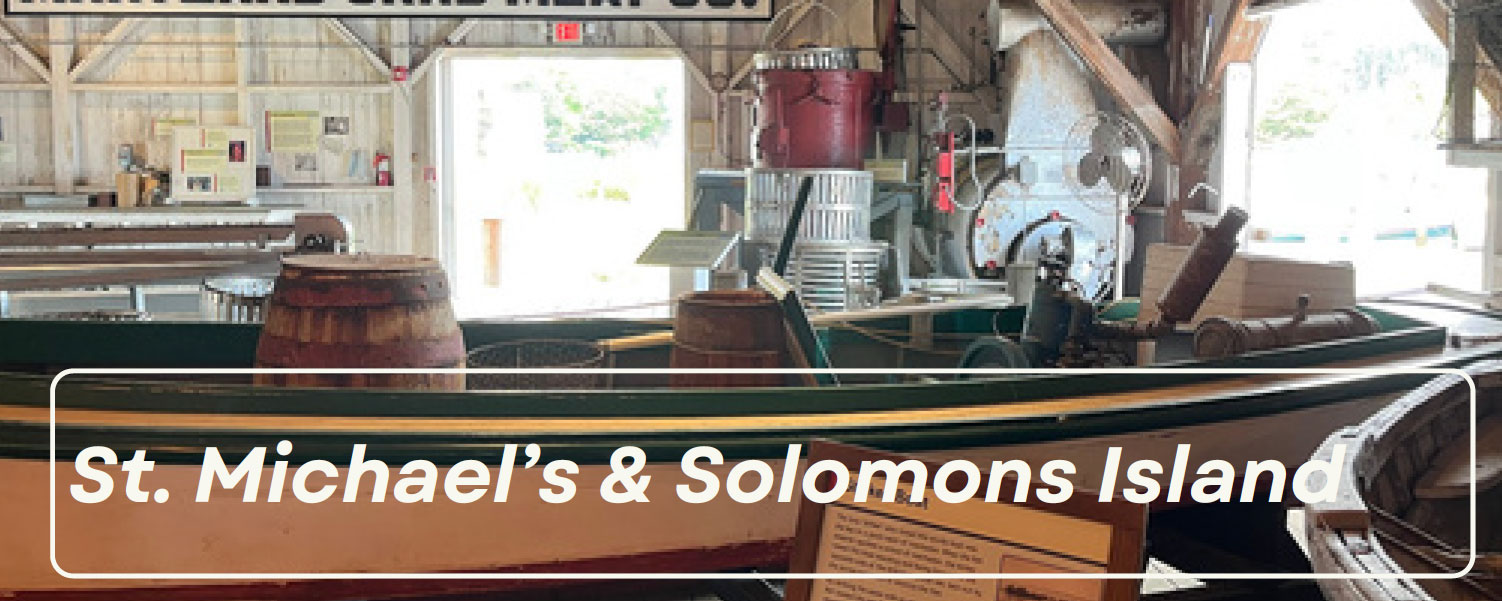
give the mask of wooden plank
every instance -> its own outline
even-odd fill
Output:
[[[410,226],[413,222],[415,195],[413,148],[414,112],[412,87],[410,81],[391,81],[392,91],[390,96],[392,168],[393,185],[392,204],[394,222],[390,231],[375,234],[390,237],[393,251],[400,253],[409,253],[413,247],[416,234]],[[409,67],[411,60],[411,38],[410,21],[403,19],[389,21],[392,67]]]
[[[251,42],[248,30],[249,24],[245,18],[235,18],[233,26],[234,30],[236,74],[236,108],[240,125],[254,127],[256,121],[250,100],[249,82],[250,78]]]
[[[74,81],[78,81],[89,75],[92,70],[118,54],[130,52],[135,46],[130,42],[150,21],[139,18],[121,18],[98,43],[87,56],[83,57],[71,70],[69,74]]]
[[[52,86],[51,101],[51,122],[53,165],[53,182],[56,192],[61,195],[74,194],[76,163],[76,120],[75,97],[71,88],[73,79],[69,70],[74,52],[72,19],[65,17],[49,17],[48,22],[50,82]]]
[[[1248,0],[1238,0],[1227,17],[1231,21],[1222,30],[1210,58],[1205,82],[1195,97],[1188,115],[1180,125],[1183,133],[1184,162],[1203,164],[1209,161],[1209,155],[1219,137],[1218,127],[1224,89],[1224,71],[1230,63],[1252,62],[1266,32],[1267,22],[1248,19],[1246,15]]]
[[[1071,0],[1034,0],[1036,5],[1065,42],[1102,82],[1121,108],[1140,122],[1149,137],[1162,148],[1171,161],[1177,163],[1180,158],[1181,142],[1178,129],[1150,93],[1135,77],[1094,31]]]
[[[32,49],[24,43],[24,38],[11,25],[4,16],[0,14],[0,36],[4,37],[4,45],[12,52],[36,75],[44,82],[50,82],[51,74],[49,69]]]
[[[1254,56],[1266,29],[1266,22],[1248,19],[1247,11],[1250,0],[1234,0],[1224,21],[1226,25],[1221,28],[1214,43],[1206,79],[1206,86],[1218,86],[1226,67],[1231,62],[1249,62]]]
[[[375,52],[373,48],[350,29],[338,18],[322,18],[321,23],[343,41],[360,52],[365,59],[367,64],[384,79],[390,79],[393,68]]]
[[[1449,42],[1451,56],[1450,79],[1450,141],[1457,143],[1472,143],[1476,140],[1475,123],[1475,100],[1481,53],[1478,46],[1480,29],[1479,17],[1467,16],[1454,19]],[[1456,0],[1458,10],[1470,6],[1474,0]]]
[[[690,74],[703,90],[713,94],[715,91],[704,71],[686,52],[683,46],[660,25],[657,21],[647,22],[647,27],[660,42],[671,46],[675,53],[682,59]]]
[[[146,226],[67,228],[0,228],[0,247],[85,246],[115,244],[266,242],[284,241],[293,235],[294,227],[290,224],[248,224],[244,225],[185,226]]]
[[[274,263],[281,257],[282,251],[249,249],[239,250],[213,249],[209,250],[199,248],[178,250],[98,250],[76,251],[20,252],[0,253],[0,265],[12,270],[24,268],[49,269],[82,265],[103,265],[136,266],[181,263]]]
[[[153,265],[107,266],[92,266],[87,269],[60,272],[51,270],[39,273],[13,272],[0,277],[0,290],[14,291],[44,289],[54,289],[117,284],[147,284],[185,279],[196,279],[222,275],[275,274],[278,266],[276,254],[267,254],[263,260],[255,262],[230,261]]]
[[[1440,40],[1448,46],[1450,42],[1450,10],[1441,0],[1412,0],[1413,4],[1430,28]],[[1494,111],[1502,110],[1502,73],[1492,66],[1490,59],[1483,53],[1477,53],[1482,67],[1477,69],[1477,84],[1482,94]]]
[[[1469,495],[1472,483],[1469,439],[1450,445],[1435,458],[1430,469],[1425,472],[1415,487],[1415,496],[1425,499],[1441,499],[1465,497]],[[1475,484],[1478,492],[1485,492],[1502,482],[1502,415],[1490,415],[1478,423],[1476,434],[1476,477]]]
[[[919,18],[918,23],[920,30],[924,30],[925,39],[937,39],[947,54],[958,57],[964,63],[959,66],[964,69],[966,76],[972,76],[977,70],[973,59],[960,42],[958,37],[945,23],[940,17],[937,10],[933,5],[933,0],[917,0],[916,6]],[[995,98],[988,94],[975,93],[974,96],[986,111],[993,112],[997,110]],[[955,86],[968,87],[975,82],[967,81],[950,70],[950,76]]]
[[[1355,301],[1353,268],[1347,264],[1310,262],[1242,254],[1238,254],[1231,260],[1190,323],[1197,324],[1209,317],[1252,318],[1286,316],[1294,314],[1298,297],[1303,294],[1311,294],[1310,312],[1321,312],[1353,305]],[[1150,320],[1158,315],[1156,304],[1158,297],[1176,275],[1188,252],[1188,247],[1168,244],[1151,244],[1147,250],[1142,289],[1143,303],[1139,320]]]
[[[420,82],[436,62],[440,59],[444,49],[462,43],[480,22],[478,19],[464,19],[436,42],[429,46],[417,66],[413,71],[411,79],[414,83]]]

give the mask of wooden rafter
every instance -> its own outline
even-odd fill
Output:
[[[1227,14],[1226,25],[1219,30],[1209,60],[1209,67],[1206,74],[1205,86],[1219,86],[1227,65],[1234,62],[1249,62],[1254,58],[1266,31],[1266,21],[1248,19],[1248,8],[1251,0],[1235,0]]]
[[[1492,65],[1489,57],[1483,52],[1478,52],[1480,67],[1476,69],[1477,87],[1493,111],[1502,111],[1502,74]],[[1450,11],[1447,5],[1440,0],[1412,0],[1413,4],[1430,28],[1443,44],[1448,46],[1450,39]]]
[[[924,30],[925,39],[937,39],[949,54],[956,56],[964,63],[960,66],[967,75],[975,73],[976,69],[973,58],[960,42],[958,36],[941,20],[932,0],[917,0],[916,5],[920,30]],[[990,112],[996,110],[995,102],[986,94],[974,94],[975,98],[979,99],[983,107]],[[956,85],[966,85],[974,82],[964,80],[952,72],[951,76]]]
[[[1220,29],[1210,53],[1206,58],[1205,80],[1193,100],[1192,107],[1180,126],[1183,137],[1183,162],[1202,162],[1207,160],[1206,151],[1210,145],[1204,139],[1219,121],[1218,116],[1223,98],[1224,71],[1230,63],[1252,62],[1266,32],[1267,25],[1265,21],[1249,19],[1248,14],[1250,0],[1236,0],[1229,8],[1225,19],[1226,25]]]
[[[939,42],[947,47],[948,51],[963,61],[962,67],[967,75],[974,73],[976,69],[973,58],[960,42],[959,37],[939,16],[939,12],[934,5],[936,0],[917,0],[916,5],[920,18],[920,29],[926,22],[931,30],[926,34],[930,39],[937,36]],[[956,81],[960,84],[967,84],[972,82]],[[931,33],[940,34],[934,37]]]
[[[428,46],[418,65],[413,69],[412,80],[415,84],[421,80],[436,62],[444,48],[455,46],[463,42],[474,28],[479,25],[480,20],[471,18],[460,21],[443,36],[439,40]]]
[[[91,51],[70,69],[69,75],[73,81],[79,81],[89,75],[91,71],[118,54],[132,52],[135,46],[129,42],[150,22],[140,18],[121,18],[106,34]]]
[[[1172,162],[1178,163],[1181,153],[1181,144],[1177,127],[1147,89],[1128,69],[1092,28],[1071,0],[1034,0],[1036,5],[1065,42],[1102,82],[1117,103],[1143,126],[1149,136],[1161,147]]]
[[[44,82],[50,82],[50,73],[48,67],[30,47],[25,44],[24,39],[12,25],[8,22],[4,16],[0,16],[0,36],[4,36],[3,44],[12,52],[17,55],[28,68]]]
[[[385,79],[391,77],[392,70],[390,65],[376,53],[374,49],[338,18],[321,18],[322,24],[347,44],[359,51],[369,65]]]
[[[647,23],[648,28],[662,43],[670,45],[687,66],[691,75],[704,90],[710,92],[715,91],[702,68],[692,60],[678,40],[672,37],[658,22],[653,21]]]

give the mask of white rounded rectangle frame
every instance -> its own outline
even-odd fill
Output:
[[[1173,577],[1198,580],[1452,580],[1468,576],[1477,563],[1477,385],[1469,373],[1457,368],[1300,368],[1266,369],[1167,368],[1029,369],[633,369],[611,368],[581,369],[321,369],[272,368],[200,369],[122,368],[70,368],[57,374],[50,385],[49,416],[49,559],[55,572],[68,579],[237,580],[592,580],[814,580],[992,580],[1015,579],[1040,580],[1126,580],[1163,578],[1162,573],[1042,574],[1009,573],[977,574],[934,573],[922,574],[714,573],[479,573],[457,572],[431,573],[76,573],[65,570],[57,561],[56,515],[56,433],[57,387],[64,378],[74,375],[150,375],[365,374],[414,375],[522,374],[531,375],[575,375],[583,373],[606,375],[739,374],[823,375],[1112,375],[1137,374],[1220,375],[1318,375],[1361,377],[1393,375],[1449,375],[1461,377],[1470,389],[1470,486],[1469,561],[1461,571],[1441,574],[1416,573],[1319,574],[1279,573],[1175,573]]]

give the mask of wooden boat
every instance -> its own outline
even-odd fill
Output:
[[[1359,576],[1398,574],[1397,580],[1362,579],[1321,581],[1322,590],[1331,601],[1474,601],[1502,599],[1502,526],[1497,509],[1502,506],[1502,363],[1491,362],[1471,369],[1479,389],[1472,415],[1471,388],[1458,376],[1440,377],[1386,407],[1358,425],[1336,432],[1315,456],[1329,460],[1335,445],[1345,445],[1345,477],[1338,501],[1308,506],[1306,520],[1309,557],[1319,572]],[[1475,422],[1475,481],[1471,469],[1472,418]],[[1413,575],[1461,575],[1457,578],[1426,578]]]
[[[1147,457],[1170,463],[1176,444],[1191,441],[1206,459],[1304,461],[1336,424],[1357,422],[1398,393],[1418,386],[1427,378],[1415,375],[1351,377],[1177,373],[853,380],[839,387],[717,390],[657,390],[652,379],[617,380],[615,390],[560,392],[470,392],[280,389],[252,387],[246,379],[69,377],[58,386],[57,482],[49,488],[49,386],[56,371],[68,367],[248,368],[259,332],[254,324],[10,322],[0,322],[0,339],[47,341],[0,352],[0,467],[0,514],[9,544],[0,545],[0,588],[18,598],[229,598],[367,598],[537,586],[536,582],[481,580],[323,580],[306,574],[446,572],[522,575],[574,572],[704,572],[785,565],[796,503],[680,503],[671,491],[684,482],[677,460],[690,446],[715,445],[729,462],[764,458],[780,472],[788,445],[821,438],[928,456],[1003,459],[1072,458],[1085,468],[1073,477],[1082,484],[1098,477],[1091,469],[1108,443],[1126,446],[1124,462]],[[507,503],[344,503],[243,503],[237,490],[200,504],[192,499],[206,445],[216,445],[231,462],[255,446],[273,448],[280,440],[292,441],[291,467],[322,459],[345,465],[355,444],[369,444],[368,456],[396,465],[422,458],[446,467],[470,459],[495,467],[507,443],[540,444],[544,462],[567,458],[580,464],[577,499],[558,506],[540,501],[541,469],[517,469]],[[1455,367],[1502,355],[1497,345],[1455,352],[1444,348],[1445,328],[1374,308],[1384,334],[1184,366],[1250,368],[1341,366]],[[956,355],[924,351],[904,329],[909,319],[877,316],[836,327],[831,334],[833,364],[845,367],[953,367]],[[125,457],[144,449],[157,466],[144,480],[173,494],[163,504],[127,502],[120,493],[94,506],[66,501],[70,485],[86,483],[70,467],[81,448],[106,445]],[[661,325],[628,322],[567,322],[522,324],[464,323],[468,345],[537,338],[607,339],[650,331]],[[628,444],[646,449],[652,503],[607,505],[596,492],[610,473],[610,452]],[[1018,325],[1018,312],[973,309],[932,315],[935,349],[954,351],[971,338]],[[53,570],[48,545],[49,492],[57,492],[57,566],[73,574],[241,574],[228,580],[65,579]],[[664,348],[616,353],[614,367],[662,366]],[[891,346],[892,330],[906,343]]]

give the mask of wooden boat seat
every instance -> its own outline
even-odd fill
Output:
[[[1469,444],[1463,441],[1449,446],[1436,457],[1430,468],[1419,481],[1415,489],[1416,497],[1423,499],[1446,499],[1464,497],[1470,494]],[[1502,415],[1494,414],[1480,420],[1476,434],[1476,487],[1478,492],[1487,491],[1502,481]]]

